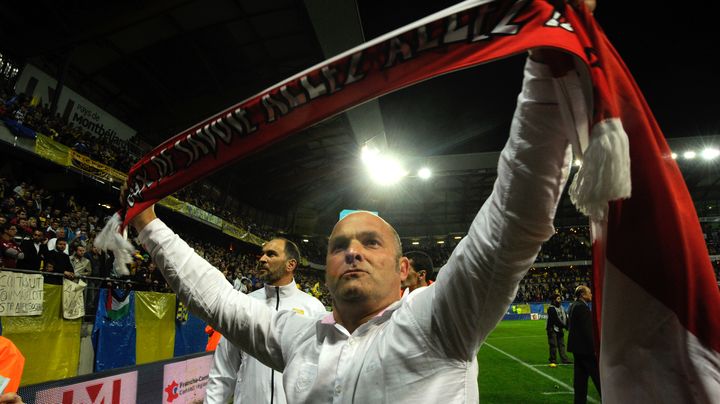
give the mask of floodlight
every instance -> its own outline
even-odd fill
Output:
[[[428,179],[430,178],[432,174],[430,169],[426,167],[422,167],[418,172],[418,176],[422,179]]]
[[[701,153],[702,158],[705,160],[712,160],[720,156],[720,150],[713,148],[705,148]]]
[[[690,160],[694,159],[696,157],[696,153],[693,151],[685,151],[683,155],[684,158]]]

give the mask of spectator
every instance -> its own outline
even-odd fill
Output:
[[[48,241],[48,250],[52,251],[56,249],[56,245],[57,241],[62,239],[66,241],[65,245],[64,250],[63,250],[66,255],[69,255],[69,246],[68,241],[65,236],[65,229],[61,227],[60,227],[56,229],[56,237],[53,238]]]
[[[1,234],[0,235],[0,267],[11,268],[16,268],[18,260],[22,260],[25,257],[19,245],[15,241],[15,236],[17,232],[17,226],[9,223],[4,223],[0,229]]]
[[[85,257],[86,250],[84,246],[80,245],[77,245],[74,250],[74,253],[70,259],[73,268],[73,272],[74,278],[90,276],[92,272],[92,268],[91,263],[89,259]]]
[[[46,255],[46,264],[51,264],[52,271],[47,269],[45,272],[50,272],[58,274],[62,274],[69,279],[74,279],[74,270],[69,255],[64,251],[68,251],[67,242],[64,238],[58,238],[55,244],[55,248],[49,251]],[[58,276],[47,276],[45,282],[47,283],[61,285],[62,283],[62,278]]]
[[[21,245],[22,250],[24,253],[24,259],[19,262],[18,267],[31,270],[40,270],[42,262],[48,251],[47,242],[42,231],[37,229],[33,231],[31,240],[24,240]]]

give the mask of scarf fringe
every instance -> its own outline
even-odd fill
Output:
[[[94,246],[103,251],[112,251],[114,255],[115,263],[114,267],[120,276],[126,276],[130,274],[127,264],[132,263],[132,254],[135,250],[133,246],[127,239],[127,230],[120,231],[122,221],[119,213],[116,212],[108,221],[100,233],[96,237],[94,241]]]
[[[582,164],[570,187],[569,193],[571,200],[579,211],[596,221],[604,221],[607,216],[609,201],[631,197],[631,186],[629,144],[628,138],[618,118],[610,118],[602,121],[593,126],[589,139],[589,144],[582,157]]]

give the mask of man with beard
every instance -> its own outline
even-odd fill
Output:
[[[555,295],[551,303],[547,310],[548,318],[546,324],[546,330],[548,338],[549,350],[549,362],[551,367],[557,364],[556,353],[558,352],[563,364],[567,364],[571,363],[568,358],[565,349],[564,334],[563,329],[567,327],[567,317],[565,312],[561,305],[561,295]]]
[[[227,403],[233,394],[235,403],[261,402],[266,403],[286,403],[282,382],[282,374],[271,369],[237,348],[226,339],[222,337],[215,352],[206,390],[205,403]],[[248,295],[261,301],[264,305],[275,310],[291,310],[298,314],[315,318],[327,313],[325,308],[319,300],[297,289],[293,274],[299,263],[300,253],[296,244],[283,238],[275,238],[263,245],[257,268],[258,274],[265,287]]]
[[[32,240],[24,240],[21,244],[21,248],[25,255],[24,259],[18,262],[19,267],[31,270],[41,270],[41,264],[48,250],[44,234],[41,230],[35,229],[32,234]]]
[[[408,276],[402,283],[403,290],[407,288],[411,292],[418,288],[428,286],[433,283],[433,265],[432,260],[426,253],[419,251],[411,251],[405,254],[405,256],[409,261]]]
[[[66,279],[74,279],[74,269],[70,260],[70,258],[65,251],[67,250],[67,241],[63,238],[58,238],[55,244],[55,248],[48,252],[45,257],[45,272],[49,272],[63,274]],[[58,276],[46,276],[45,283],[51,284],[62,285],[63,283],[63,278]],[[52,270],[50,270],[48,264],[52,264]]]

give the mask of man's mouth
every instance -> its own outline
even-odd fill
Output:
[[[359,274],[366,273],[368,272],[363,270],[357,269],[349,269],[342,274],[343,278],[345,276],[356,276]]]

